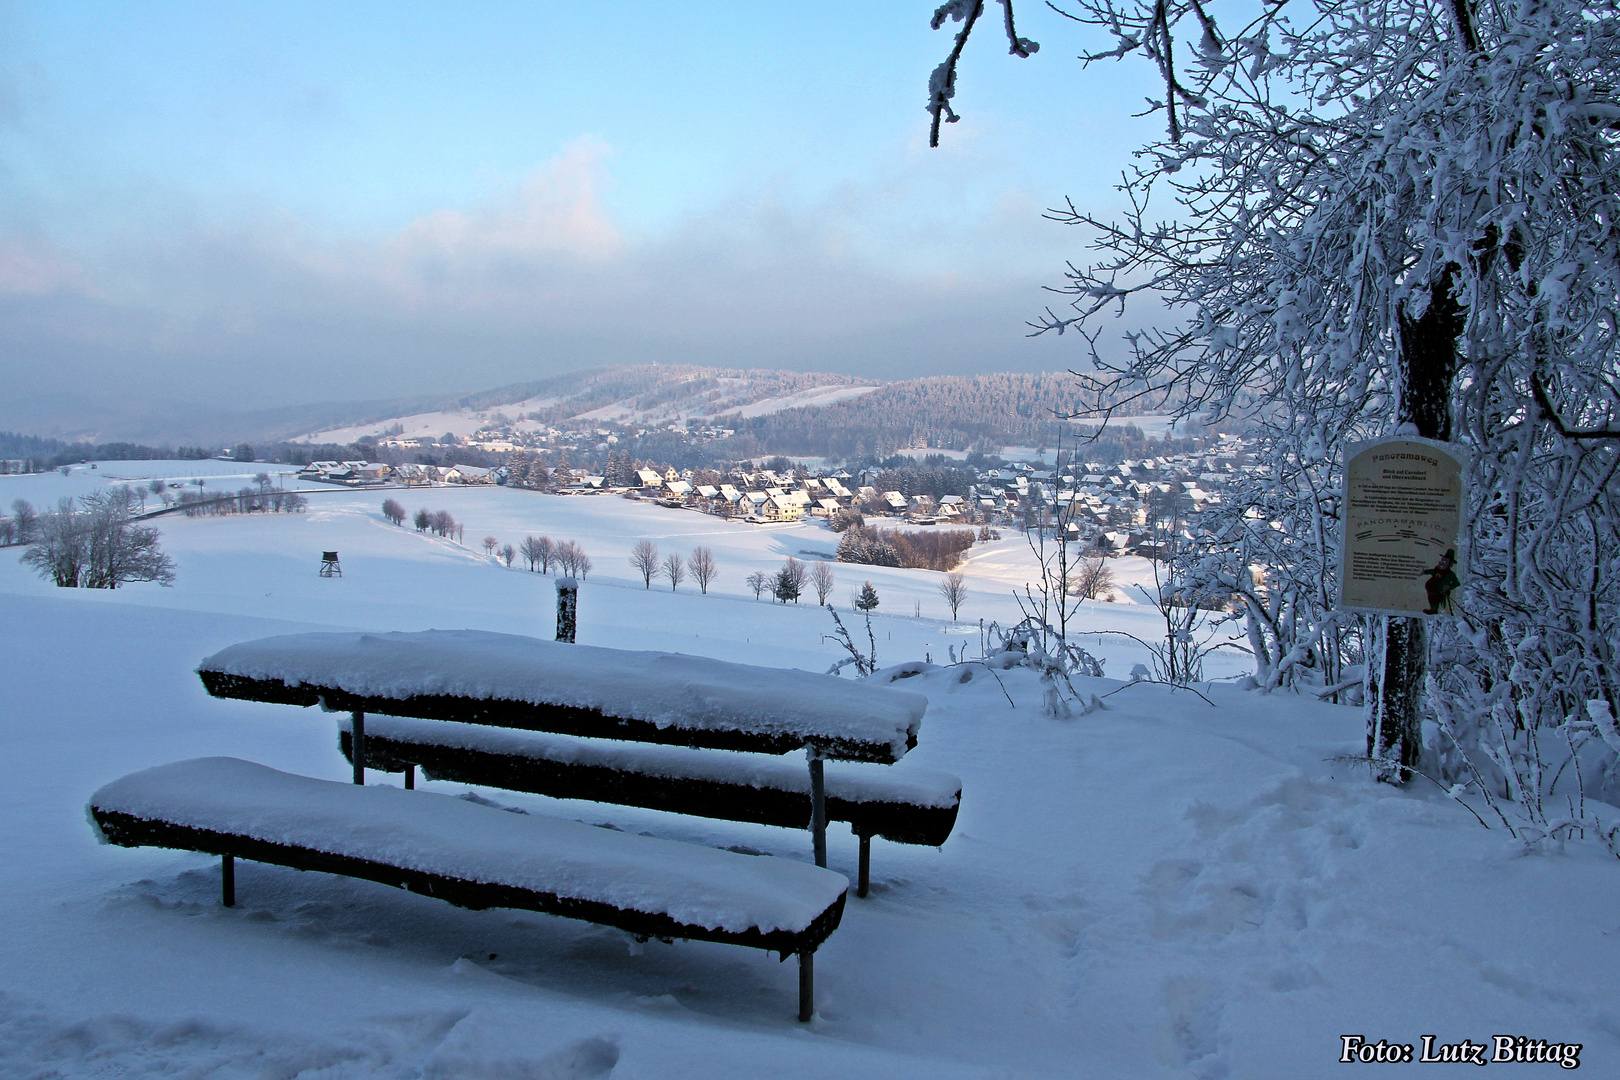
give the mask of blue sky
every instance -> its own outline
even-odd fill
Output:
[[[54,3],[0,6],[0,383],[12,387],[0,423],[10,427],[75,401],[252,399],[257,405],[480,388],[579,367],[651,360],[845,371],[893,378],[950,371],[1059,369],[1078,361],[1074,341],[1025,340],[1021,328],[1083,238],[1039,216],[1066,195],[1105,211],[1116,205],[1111,185],[1154,122],[1130,118],[1151,88],[1133,67],[1081,70],[1076,27],[1026,1],[1019,29],[1044,45],[1032,60],[1011,59],[988,18],[970,46],[957,101],[964,117],[937,151],[926,148],[927,75],[949,47],[948,32],[928,29],[929,4],[514,4]]]

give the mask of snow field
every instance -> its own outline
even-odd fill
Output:
[[[84,802],[100,785],[141,768],[207,755],[232,756],[312,777],[346,777],[331,718],[313,710],[208,699],[193,671],[199,659],[241,640],[305,631],[461,628],[548,635],[555,601],[549,580],[380,520],[380,492],[315,501],[307,514],[158,521],[180,577],[172,590],[143,584],[108,593],[56,589],[0,558],[1,767],[0,984],[0,1076],[601,1077],[1338,1077],[1341,1034],[1406,1043],[1511,1035],[1581,1044],[1585,1070],[1611,1076],[1620,1053],[1620,863],[1592,843],[1527,854],[1432,792],[1384,788],[1327,759],[1362,750],[1360,711],[1218,684],[1197,696],[1113,680],[1082,680],[1108,707],[1068,721],[1044,717],[1033,673],[970,665],[927,672],[897,684],[930,699],[911,763],[962,777],[962,815],[941,851],[876,842],[872,897],[849,902],[842,925],[817,955],[818,1020],[806,1030],[791,1021],[795,972],[760,953],[698,942],[633,948],[623,935],[586,924],[510,911],[467,912],[379,885],[239,863],[237,909],[218,907],[217,860],[175,852],[100,848],[84,821]],[[615,499],[433,489],[419,500],[513,543],[530,531],[581,541],[598,566],[581,588],[580,641],[821,671],[837,654],[819,640],[831,621],[812,607],[771,605],[743,594],[742,577],[831,539],[815,527],[753,528]],[[470,794],[501,805],[690,842],[811,860],[806,833],[485,790]],[[875,626],[883,665],[978,638],[976,623],[951,628],[928,573],[838,566],[840,594],[870,576],[884,598]],[[699,541],[714,547],[723,574],[709,596],[644,589],[623,557],[642,536],[683,554]],[[1018,540],[975,550],[965,617],[1000,616]],[[1146,605],[1085,605],[1100,626],[1151,627]],[[830,869],[853,876],[856,841],[838,828],[829,833]],[[316,578],[320,549],[340,549],[346,577]],[[1133,661],[1111,641],[1099,649],[1120,676]],[[1388,1066],[1393,1075],[1450,1076],[1442,1066]]]

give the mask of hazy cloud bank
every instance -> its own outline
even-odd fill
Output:
[[[1060,369],[1079,360],[1074,341],[1026,340],[1022,323],[1045,302],[1038,287],[1059,271],[1057,227],[1039,222],[1039,205],[1014,194],[973,215],[891,214],[904,185],[869,191],[847,185],[817,207],[795,208],[768,192],[733,199],[652,236],[628,233],[605,207],[606,146],[582,139],[522,181],[472,207],[435,210],[384,236],[333,235],[285,214],[258,210],[227,225],[189,220],[133,220],[116,237],[73,246],[36,232],[6,237],[0,255],[0,427],[66,431],[76,410],[97,410],[96,434],[118,438],[116,417],[198,408],[236,410],[480,388],[584,367],[650,361],[829,370],[887,378],[976,371]]]

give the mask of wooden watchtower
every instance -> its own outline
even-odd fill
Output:
[[[343,576],[337,551],[323,551],[319,576],[325,578]]]

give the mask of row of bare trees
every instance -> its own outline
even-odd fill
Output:
[[[422,508],[417,511],[412,520],[417,532],[428,532],[461,542],[465,527],[464,523],[458,523],[447,511],[441,510],[435,512]],[[383,511],[390,520],[394,520],[386,502]],[[401,513],[400,520],[395,520],[394,524],[402,524],[403,518]],[[395,502],[390,499],[388,503]]]
[[[592,560],[574,540],[555,541],[548,536],[528,535],[516,549],[516,553],[526,561],[530,572],[549,573],[554,566],[564,576],[584,579],[593,567]],[[511,565],[512,559],[505,557],[509,544],[501,549],[501,554],[507,565]]]
[[[650,589],[651,580],[656,576],[661,576],[669,582],[673,592],[689,573],[704,595],[718,572],[718,564],[711,549],[705,546],[695,547],[690,555],[684,559],[679,554],[671,553],[661,557],[653,541],[642,539],[633,546],[629,559],[633,567],[642,575],[645,587]]]

